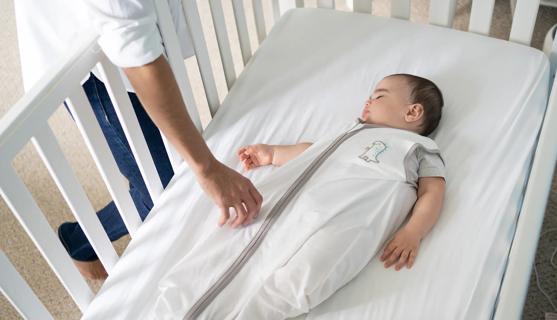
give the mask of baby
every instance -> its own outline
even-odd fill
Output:
[[[443,97],[437,86],[429,80],[409,74],[393,74],[382,79],[364,105],[359,121],[383,127],[402,129],[426,136],[432,133],[439,124],[443,103]],[[417,196],[410,218],[394,235],[387,243],[383,250],[380,260],[384,262],[385,269],[395,264],[395,270],[399,270],[403,267],[411,268],[415,261],[421,240],[426,236],[438,219],[442,207],[445,188],[444,165],[439,155],[422,152],[417,148],[417,157],[419,162]],[[281,166],[307,149],[313,143],[299,143],[294,145],[278,145],[256,144],[243,147],[238,150],[238,155],[245,169],[250,170],[261,166],[270,165]]]

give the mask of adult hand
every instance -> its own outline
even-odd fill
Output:
[[[242,224],[246,225],[252,222],[258,216],[262,204],[263,198],[251,182],[250,180],[216,160],[215,159],[206,172],[197,177],[201,186],[209,197],[218,205],[221,211],[221,215],[219,221],[219,226],[223,226],[228,221],[231,226],[235,228]],[[230,208],[234,208],[237,216],[231,217],[230,212]]]
[[[165,57],[162,55],[150,63],[139,67],[124,68],[125,72],[136,91],[146,111],[157,126],[161,130],[185,161],[190,165],[200,184],[209,197],[220,207],[222,214],[218,224],[222,225],[227,222],[230,217],[229,208],[235,208],[236,216],[231,222],[235,227],[243,223],[250,223],[257,215],[261,207],[262,197],[249,180],[221,163],[214,158],[202,137],[194,125],[186,110],[181,94],[171,69]]]

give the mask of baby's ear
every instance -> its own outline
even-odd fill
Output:
[[[418,103],[414,104],[408,105],[405,116],[405,120],[408,122],[413,122],[418,121],[423,118],[424,114],[424,108],[422,104]]]

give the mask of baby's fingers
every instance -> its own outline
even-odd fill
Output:
[[[393,244],[393,242],[390,242],[385,248],[380,258],[380,261],[384,261],[396,248],[396,245]]]
[[[412,250],[410,253],[407,264],[407,267],[408,269],[412,267],[415,262],[415,261],[417,254],[416,250]]]
[[[240,154],[246,153],[244,152],[248,149],[246,147],[242,147],[237,151],[237,155],[242,155]]]
[[[402,253],[398,261],[395,266],[395,270],[400,270],[407,262],[409,254],[409,250],[407,249],[405,249]]]
[[[255,166],[260,166],[260,162],[258,157],[255,155],[254,154],[251,158],[252,162]]]
[[[256,166],[252,158],[251,158],[247,160],[247,164],[249,169],[252,169],[256,167]]]
[[[249,163],[248,165],[247,161],[243,161],[242,163],[244,170],[244,172],[249,171]]]
[[[388,268],[396,262],[400,256],[401,252],[402,254],[402,249],[397,247],[392,253],[389,258],[388,258],[384,264],[385,267]]]

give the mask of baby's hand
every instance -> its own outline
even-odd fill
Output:
[[[408,269],[411,268],[415,261],[421,240],[420,236],[415,232],[403,227],[395,233],[393,237],[386,246],[380,258],[381,261],[385,261],[384,263],[385,269],[396,263],[395,270],[399,270],[406,265]]]
[[[256,144],[243,147],[238,150],[238,156],[244,167],[245,171],[256,168],[260,166],[268,165],[272,164],[273,156],[273,147],[269,145],[263,144]]]

